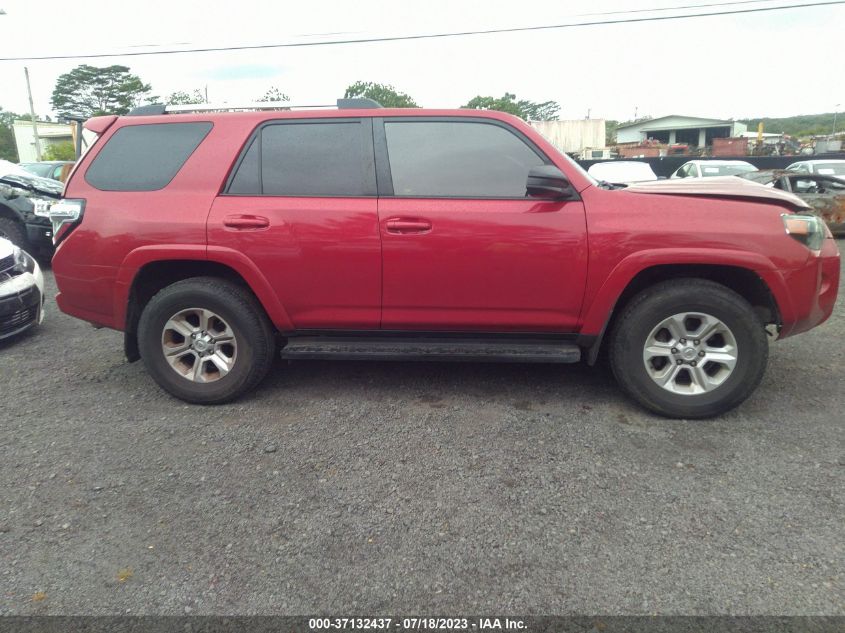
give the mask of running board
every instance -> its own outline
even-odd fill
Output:
[[[551,339],[525,340],[467,339],[454,338],[345,337],[317,336],[313,337],[291,337],[281,351],[281,357],[285,359],[312,359],[398,361],[518,362],[532,363],[575,363],[580,360],[581,350],[575,343]]]

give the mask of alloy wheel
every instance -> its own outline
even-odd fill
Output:
[[[696,395],[713,391],[725,382],[734,371],[738,357],[736,338],[724,322],[709,314],[698,312],[685,312],[670,316],[654,327],[646,340],[643,351],[643,360],[649,377],[662,388],[673,393],[685,395]]]
[[[201,308],[189,308],[176,313],[167,320],[162,331],[161,341],[162,353],[172,369],[185,378],[194,382],[205,383],[217,381],[227,375],[233,368],[237,358],[238,341],[233,330],[224,319],[212,311]]]

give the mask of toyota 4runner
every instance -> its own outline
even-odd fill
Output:
[[[72,316],[124,332],[127,359],[142,359],[154,379],[171,394],[193,403],[229,402],[259,384],[278,353],[285,359],[470,360],[593,364],[602,349],[621,388],[645,407],[664,415],[694,419],[718,414],[740,404],[760,384],[768,358],[767,332],[782,339],[819,325],[831,314],[838,290],[839,252],[825,224],[794,195],[734,177],[647,183],[621,188],[594,180],[523,121],[501,112],[468,110],[383,109],[368,100],[340,100],[337,109],[267,110],[171,112],[163,106],[145,106],[125,116],[95,117],[85,125],[100,137],[70,175],[64,198],[50,210],[57,250],[53,262],[60,309]]]

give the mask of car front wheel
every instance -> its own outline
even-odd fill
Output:
[[[616,322],[610,341],[610,361],[615,378],[628,394],[647,408],[661,415],[680,418],[702,418],[718,415],[740,404],[757,388],[764,374],[768,356],[768,344],[764,327],[748,302],[735,292],[717,283],[699,279],[680,279],[660,283],[643,291],[628,303]]]

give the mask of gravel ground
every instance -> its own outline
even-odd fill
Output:
[[[757,393],[739,409],[719,419],[694,423],[661,419],[643,412],[619,393],[606,371],[574,366],[298,362],[279,366],[257,392],[235,404],[208,408],[186,405],[160,392],[139,363],[127,365],[122,356],[122,336],[61,315],[51,301],[43,327],[0,348],[0,614],[279,614],[474,613],[845,614],[845,460],[843,447],[845,302],[827,323],[813,332],[773,345],[768,373]]]

